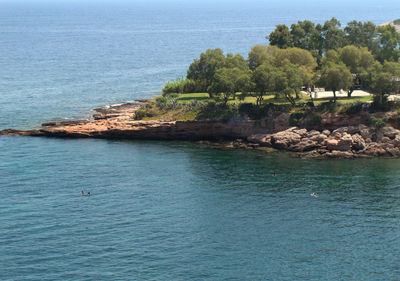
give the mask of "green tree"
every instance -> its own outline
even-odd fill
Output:
[[[364,84],[362,80],[369,68],[374,64],[375,60],[371,52],[365,47],[357,47],[353,45],[350,45],[345,47],[338,50],[338,52],[340,59],[349,69],[354,76],[353,84],[359,84],[363,85]],[[350,87],[348,93],[349,98],[354,90],[354,87]]]
[[[325,54],[325,55],[321,60],[321,65],[325,65],[329,63],[336,63],[340,62],[340,57],[337,51],[335,50],[328,50]]]
[[[380,103],[385,103],[387,96],[393,93],[397,93],[400,89],[400,64],[396,62],[386,62],[382,65],[377,62],[371,70],[371,88],[377,96]]]
[[[248,62],[249,68],[253,70],[257,68],[259,66],[268,61],[269,56],[267,52],[267,46],[263,45],[256,45],[255,47],[254,45],[248,55]]]
[[[222,95],[225,105],[231,97],[235,98],[235,94],[245,88],[249,82],[250,78],[250,74],[249,71],[244,71],[238,67],[230,68],[222,67],[224,68],[217,69],[212,82],[209,88],[209,94],[217,94]]]
[[[337,64],[328,62],[326,65],[324,65],[321,71],[320,78],[318,84],[325,88],[325,89],[333,91],[334,97],[335,104],[337,99],[336,92],[342,89],[347,91],[352,85],[353,77],[351,73],[347,67],[343,63]]]
[[[242,70],[243,71],[245,71],[249,69],[247,62],[243,57],[242,55],[238,54],[234,55],[230,53],[228,53],[225,59],[224,66],[224,67],[229,68],[238,68]]]
[[[290,32],[292,36],[292,43],[294,47],[296,47],[310,51],[315,50],[313,42],[313,37],[317,31],[315,27],[314,23],[308,20],[304,20],[306,21],[300,21],[296,24],[292,24]]]
[[[277,69],[273,66],[267,63],[264,63],[256,68],[252,73],[252,82],[254,86],[253,92],[256,98],[256,105],[260,105],[263,100],[263,96],[268,92],[274,91],[275,87],[275,76]]]
[[[293,64],[290,64],[285,66],[281,69],[286,76],[287,82],[287,89],[290,90],[290,94],[287,90],[286,94],[290,95],[287,98],[292,104],[293,102],[291,98],[291,93],[295,93],[297,100],[299,97],[299,95],[301,88],[304,84],[304,78],[303,74],[300,70],[299,72],[299,67]]]
[[[284,24],[276,25],[276,29],[267,36],[267,40],[268,38],[271,46],[272,45],[276,46],[280,48],[287,48],[292,46],[292,39],[291,34],[288,27]]]
[[[287,74],[287,72],[286,74],[283,68],[281,69],[277,69],[274,73],[273,78],[275,82],[274,89],[272,90],[276,92],[276,96],[281,95],[283,94],[286,99],[294,105],[295,105],[295,102],[292,96],[293,92],[294,93],[293,89],[289,86],[289,78]]]
[[[209,86],[210,86],[214,76],[217,69],[223,66],[225,62],[225,57],[221,49],[209,49],[200,55],[200,58],[195,60],[189,67],[187,74],[187,79],[191,79],[199,83],[205,84],[203,90],[206,91]]]
[[[324,39],[324,47],[325,51],[332,49],[336,50],[342,47],[346,44],[345,33],[344,31],[340,29],[341,24],[340,23],[336,18],[332,18],[331,20],[325,22],[322,28],[322,35]]]
[[[298,66],[303,66],[311,70],[315,69],[317,65],[316,60],[309,51],[298,48],[276,49],[270,48],[269,62],[270,60],[274,66],[279,67],[284,66],[288,64],[294,64]]]
[[[347,44],[354,45],[362,47],[366,47],[370,50],[376,50],[376,44],[375,40],[377,35],[376,25],[369,21],[364,23],[359,21],[354,20],[348,23],[344,29],[346,36]]]
[[[377,53],[378,60],[382,63],[385,61],[395,61],[395,62],[399,61],[400,55],[399,47],[400,39],[400,35],[392,25],[387,25],[383,26],[378,26],[378,37],[377,41],[378,43],[379,49]]]

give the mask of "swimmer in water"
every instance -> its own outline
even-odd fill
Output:
[[[314,192],[310,195],[313,197],[318,198],[318,196],[316,192]]]
[[[272,175],[274,178],[276,175],[275,171]]]
[[[90,196],[92,194],[89,192],[88,191],[87,196]]]
[[[84,195],[84,190],[83,190],[79,193],[82,195]]]

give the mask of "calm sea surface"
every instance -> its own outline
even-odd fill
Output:
[[[0,137],[0,280],[400,280],[400,161],[385,159],[342,161],[309,161],[292,158],[285,154],[269,154],[215,149],[205,146],[182,142],[73,140],[14,137]],[[252,45],[266,43],[265,36],[279,23],[289,24],[305,19],[322,22],[334,16],[345,23],[353,19],[370,20],[378,24],[400,17],[400,4],[396,1],[270,1],[197,2],[181,1],[99,3],[95,1],[52,4],[33,1],[0,1],[0,129],[38,127],[42,121],[88,117],[92,107],[156,96],[165,81],[184,75],[189,63],[206,49],[220,47],[227,51],[246,55]],[[93,194],[89,197],[79,195],[82,189]],[[310,196],[315,190],[320,195],[317,199]]]

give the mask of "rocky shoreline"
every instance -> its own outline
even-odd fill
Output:
[[[275,150],[294,152],[298,157],[313,158],[348,158],[371,157],[400,157],[400,130],[389,126],[377,129],[363,124],[368,120],[368,116],[359,115],[351,117],[342,115],[338,116],[327,115],[320,121],[325,129],[321,130],[290,127],[289,122],[290,113],[283,113],[268,120],[251,120],[245,117],[235,118],[227,122],[214,120],[174,121],[153,120],[147,121],[137,121],[132,118],[142,102],[138,101],[114,106],[94,109],[93,120],[81,120],[43,123],[41,129],[24,131],[9,129],[0,131],[0,135],[13,135],[43,137],[81,138],[128,139],[159,140],[183,140],[219,143],[228,148],[253,149],[268,151]]]
[[[362,124],[355,126],[341,127],[332,131],[326,129],[322,131],[302,129],[295,127],[273,134],[259,134],[248,137],[247,140],[251,147],[269,147],[281,150],[296,152],[298,156],[308,158],[349,158],[372,157],[400,157],[400,131],[392,127],[386,127],[376,130]],[[241,146],[240,142],[235,142],[233,146]]]

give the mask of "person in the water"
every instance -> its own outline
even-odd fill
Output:
[[[314,192],[310,195],[313,197],[317,198],[318,196],[316,192]]]
[[[90,196],[92,194],[89,192],[88,191],[87,196]]]
[[[83,190],[79,193],[82,195],[84,195],[84,190]]]

